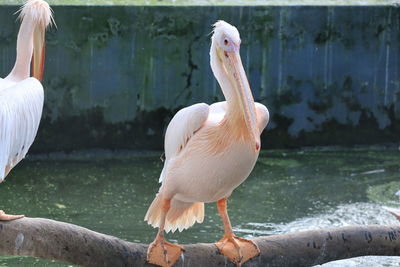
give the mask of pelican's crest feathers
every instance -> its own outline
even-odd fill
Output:
[[[20,11],[19,18],[22,20],[27,17],[32,17],[33,21],[45,28],[52,25],[56,25],[53,16],[53,12],[48,3],[42,0],[27,0],[24,5],[20,8],[19,13]]]

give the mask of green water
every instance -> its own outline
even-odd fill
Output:
[[[371,148],[348,150],[318,150],[270,151],[262,153],[254,170],[245,183],[235,190],[228,204],[230,216],[235,230],[238,234],[247,237],[301,231],[301,230],[357,224],[393,224],[398,223],[392,216],[382,209],[382,205],[400,207],[400,198],[394,194],[400,190],[400,151],[396,149]],[[128,152],[114,154],[104,153],[75,154],[71,156],[60,154],[56,154],[50,157],[32,157],[22,161],[0,186],[0,198],[1,208],[11,213],[18,214],[22,213],[30,217],[44,217],[68,222],[131,241],[149,243],[154,237],[156,231],[143,221],[144,215],[158,188],[158,176],[162,168],[158,153],[143,155],[132,154]],[[204,224],[198,224],[186,231],[167,235],[169,239],[180,243],[213,242],[219,239],[224,232],[214,204],[207,204]],[[400,266],[400,257],[369,257],[332,263],[328,266],[365,266],[366,261],[371,266]],[[63,263],[20,257],[0,257],[0,266],[70,266]],[[96,155],[99,160],[90,160]]]

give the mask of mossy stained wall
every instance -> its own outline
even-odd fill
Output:
[[[210,103],[224,99],[209,66],[209,53],[211,25],[220,18],[237,26],[242,37],[241,56],[255,99],[269,107],[272,121],[263,136],[263,147],[290,147],[294,146],[396,142],[400,140],[400,9],[396,6],[346,7],[289,7],[236,7],[220,6],[216,7],[86,6],[54,6],[57,27],[50,30],[47,35],[46,61],[44,84],[46,96],[42,123],[32,152],[41,152],[93,148],[162,149],[163,134],[170,119],[179,108],[198,102]],[[19,25],[14,14],[17,6],[0,6],[0,76],[4,77],[11,70],[15,57],[15,40]]]

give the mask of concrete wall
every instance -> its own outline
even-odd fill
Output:
[[[163,134],[171,117],[179,108],[198,102],[210,103],[224,99],[209,67],[210,25],[221,18],[237,26],[242,38],[241,55],[255,99],[269,107],[272,120],[263,137],[263,148],[311,145],[358,144],[400,141],[400,7],[388,6],[363,7],[263,6],[250,7],[208,6],[195,7],[115,6],[54,6],[56,25],[47,35],[47,53],[44,84],[46,96],[42,123],[32,152],[40,152],[91,148],[162,149]],[[0,6],[0,76],[4,77],[11,69],[15,56],[15,39],[20,24],[15,22],[17,6]]]

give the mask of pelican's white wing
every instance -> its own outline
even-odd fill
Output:
[[[0,88],[0,182],[7,176],[6,167],[11,169],[20,161],[24,158],[35,138],[38,128],[43,109],[44,95],[43,88],[40,82],[34,78],[29,78],[24,80],[6,88]]]
[[[257,120],[257,125],[259,129],[260,135],[267,125],[269,121],[269,112],[266,106],[260,103],[256,102],[255,103],[256,112]]]
[[[207,104],[203,103],[199,103],[182,109],[175,114],[168,126],[166,131],[164,147],[165,149],[165,161],[164,168],[160,176],[159,182],[161,183],[163,180],[165,167],[170,159],[178,154],[185,146],[189,140],[197,130],[199,130],[206,120],[207,120],[210,108]]]

